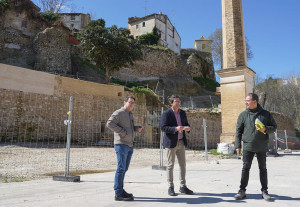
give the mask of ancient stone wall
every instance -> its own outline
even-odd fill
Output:
[[[147,47],[144,47],[142,51],[143,52],[143,56],[142,60],[136,61],[133,66],[129,66],[118,71],[113,74],[113,78],[114,77],[121,80],[134,81],[139,81],[155,79],[164,78],[176,75],[181,76],[186,76],[191,78],[196,77],[205,77],[215,79],[214,68],[213,66],[211,54],[209,53],[202,52],[191,49],[181,50],[182,51],[181,55],[178,55],[173,52],[169,50],[156,49]]]
[[[34,46],[36,54],[36,59],[34,69],[38,70],[43,71],[62,74],[66,74],[71,72],[71,55],[70,46],[68,40],[69,35],[69,31],[62,27],[52,27],[46,29],[43,31],[38,33],[34,40]]]
[[[3,63],[27,68],[59,73],[63,73],[63,74],[71,72],[70,50],[68,44],[68,40],[65,36],[71,32],[67,28],[60,25],[52,25],[50,30],[50,23],[39,13],[40,9],[29,0],[20,1],[16,0],[11,0],[9,8],[4,11],[0,16],[0,63]]]

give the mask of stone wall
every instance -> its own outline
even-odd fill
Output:
[[[156,49],[148,47],[144,47],[142,51],[143,52],[143,56],[142,60],[136,61],[133,66],[129,66],[118,71],[113,74],[113,78],[114,77],[121,80],[134,81],[138,81],[149,80],[154,79],[165,78],[176,75],[177,76],[184,76],[192,78],[195,77],[205,77],[210,78],[215,80],[214,68],[213,66],[212,57],[210,53],[201,52],[196,50],[192,49],[181,50],[181,55],[178,55],[173,52],[169,50]]]
[[[34,69],[38,70],[43,71],[62,74],[71,73],[71,55],[70,46],[68,41],[69,35],[69,31],[61,26],[57,26],[55,27],[48,28],[43,31],[38,33],[34,40],[34,46],[36,54],[36,59]]]
[[[8,64],[22,67],[65,74],[71,72],[70,50],[68,44],[68,35],[70,32],[69,28],[64,27],[60,24],[52,25],[39,13],[40,9],[29,0],[20,1],[18,0],[10,0],[10,7],[3,12],[0,16],[0,63]]]

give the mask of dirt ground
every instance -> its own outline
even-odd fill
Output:
[[[65,170],[66,156],[66,149],[62,148],[55,148],[51,149],[47,148],[33,148],[14,146],[0,146],[0,182],[9,179],[39,179],[45,177],[51,176],[54,174],[63,174]],[[117,162],[114,148],[100,148],[96,147],[94,148],[71,148],[70,157],[70,174],[81,174],[98,173],[108,171],[115,171]],[[160,149],[134,149],[134,153],[131,161],[130,168],[137,168],[152,167],[152,165],[159,165],[160,161]],[[204,151],[200,151],[186,150],[186,158],[187,162],[205,161],[205,155]],[[223,158],[220,156],[214,156],[209,154],[209,161],[215,161]],[[165,167],[166,165],[166,153],[163,149],[163,161]]]

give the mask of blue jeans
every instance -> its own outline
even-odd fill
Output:
[[[115,195],[118,196],[122,194],[123,192],[124,179],[126,171],[127,171],[130,164],[131,159],[133,152],[133,148],[123,144],[114,145],[114,147],[116,152],[118,165],[117,168],[115,175],[115,180],[114,185]]]

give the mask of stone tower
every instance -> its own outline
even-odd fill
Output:
[[[223,45],[223,68],[216,73],[220,76],[221,92],[222,116],[222,133],[220,138],[220,142],[233,143],[235,139],[235,129],[238,115],[245,109],[244,99],[248,93],[253,92],[255,71],[247,67],[247,62],[244,31],[242,5],[242,0],[222,0],[222,23]]]

